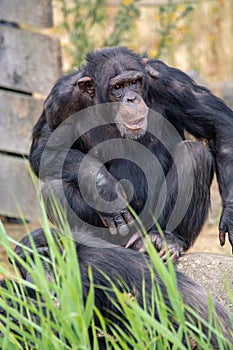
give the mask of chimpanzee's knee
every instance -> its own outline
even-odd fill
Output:
[[[86,223],[91,223],[95,226],[103,227],[100,219],[93,209],[86,204],[82,198],[78,188],[74,186],[70,183],[60,180],[52,180],[45,183],[42,188],[41,191],[47,214],[52,223],[59,227],[63,227],[63,218],[66,219],[71,229],[79,229],[84,227]]]

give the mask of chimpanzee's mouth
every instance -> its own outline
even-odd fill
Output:
[[[123,123],[126,128],[132,130],[138,130],[143,128],[144,127],[145,119],[144,117],[137,120],[134,120],[130,122],[130,121],[126,123]]]

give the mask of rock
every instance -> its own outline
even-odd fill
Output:
[[[233,310],[233,257],[224,255],[208,253],[189,253],[181,256],[176,264],[177,269],[181,271],[186,274],[209,291],[211,295],[217,299],[221,303],[228,307],[232,312]],[[226,291],[228,287],[231,292]]]

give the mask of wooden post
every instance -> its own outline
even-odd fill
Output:
[[[59,40],[36,32],[34,27],[33,31],[20,28],[21,24],[37,27],[52,27],[52,0],[44,0],[30,1],[24,0],[0,0],[0,135],[0,211],[0,215],[19,218],[22,213],[26,219],[33,220],[39,217],[40,213],[37,192],[34,187],[28,168],[28,163],[25,159],[29,152],[32,128],[42,111],[44,97],[48,94],[53,84],[62,74],[61,52]],[[41,94],[42,98],[35,98],[36,93]]]

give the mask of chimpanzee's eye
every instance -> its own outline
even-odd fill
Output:
[[[120,98],[122,96],[124,85],[120,83],[117,83],[112,87],[111,92],[115,97]]]
[[[114,89],[118,90],[122,88],[122,85],[120,84],[116,84],[114,87]]]
[[[131,90],[132,89],[136,89],[140,88],[142,84],[142,80],[139,78],[137,78],[130,81]]]

